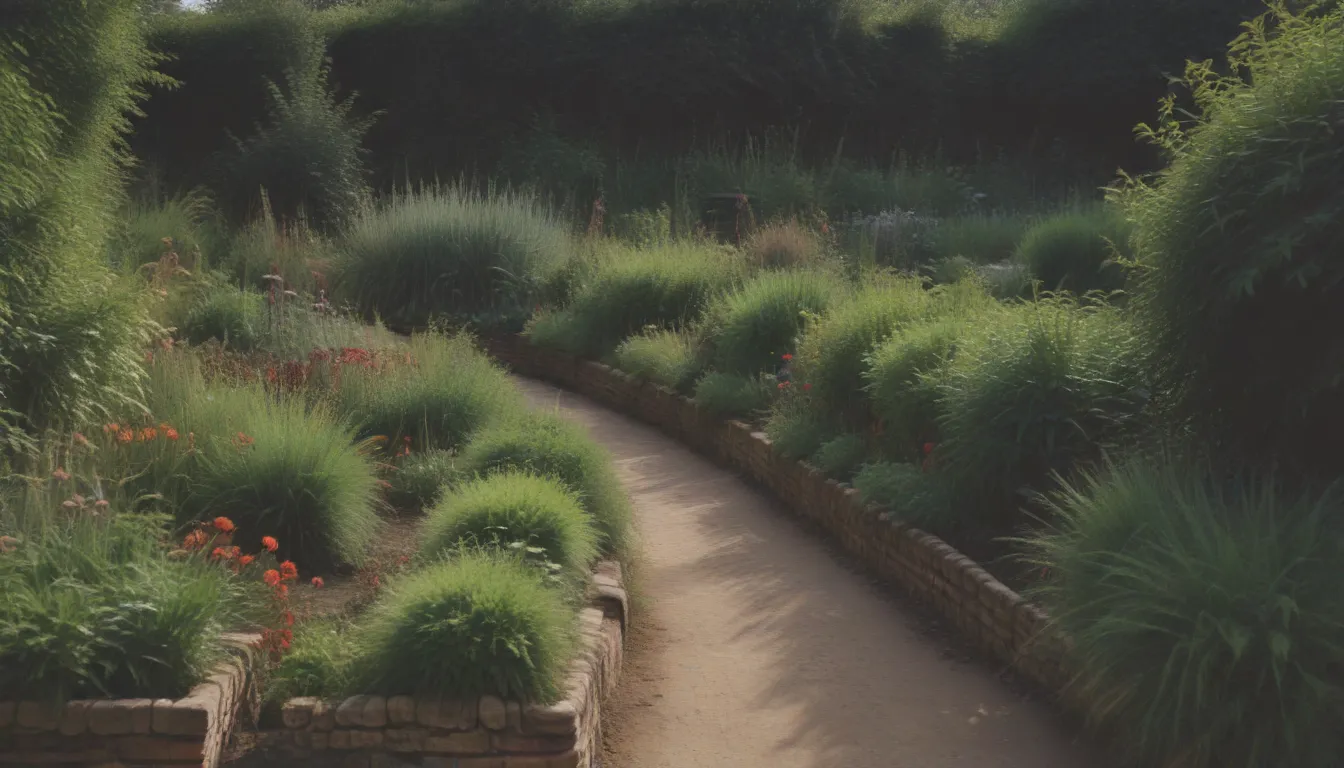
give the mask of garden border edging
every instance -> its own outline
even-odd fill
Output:
[[[523,335],[483,337],[480,344],[493,358],[518,373],[554,383],[656,427],[715,461],[752,478],[801,516],[821,526],[853,557],[876,575],[930,605],[980,651],[1068,703],[1072,673],[1065,655],[1070,643],[1050,625],[1045,611],[1002,583],[981,566],[938,537],[907,524],[895,521],[882,508],[862,502],[857,491],[842,485],[803,462],[783,458],[774,452],[769,438],[739,420],[721,420],[680,394],[603,364],[531,345]]]
[[[240,715],[255,721],[260,708],[254,667],[259,634],[226,633],[223,638],[230,657],[218,666],[213,674],[180,699],[118,699],[72,700],[56,706],[32,701],[0,701],[0,765],[31,765],[98,766],[174,768],[184,767],[217,768],[223,751]]]

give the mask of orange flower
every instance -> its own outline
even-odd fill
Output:
[[[219,547],[215,547],[211,553],[211,559],[220,559],[227,560],[231,559],[231,554],[229,548]]]
[[[214,519],[213,523],[213,527],[222,533],[232,533],[235,529],[235,525],[229,518],[221,516]]]
[[[287,599],[288,595],[288,587],[283,583],[276,586],[276,597],[282,600]]]
[[[264,536],[261,541],[263,547],[270,552],[275,552],[278,548],[278,543],[276,539],[269,536]]]
[[[194,550],[199,549],[207,544],[207,537],[204,531],[200,530],[195,530],[186,536],[183,543],[183,548],[190,550]]]
[[[254,556],[250,555],[244,555],[239,558],[239,562],[240,566],[245,567],[251,564],[255,560]]]
[[[75,445],[83,447],[88,445],[88,440],[82,433],[76,432],[73,435],[73,441]]]
[[[158,430],[153,427],[146,427],[141,430],[138,439],[143,442],[149,442],[154,440],[158,435]]]
[[[296,565],[291,561],[285,561],[280,564],[280,569],[283,579],[287,581],[297,579],[298,575],[298,570]]]
[[[163,433],[166,438],[171,441],[177,441],[179,438],[179,434],[177,430],[171,427],[165,429]]]
[[[104,434],[116,433],[120,431],[120,426],[116,423],[109,423],[105,424],[103,428]]]
[[[234,445],[240,449],[251,446],[254,442],[253,438],[240,431],[238,432],[233,441]]]
[[[283,620],[287,626],[293,626],[295,619],[294,614],[290,611],[285,611],[282,616]]]
[[[324,580],[320,577],[316,576],[311,579],[311,583],[314,588],[320,588],[324,587]]]
[[[130,428],[118,430],[116,438],[119,443],[124,444],[130,444],[134,439],[134,433]]]
[[[793,358],[793,355],[787,353],[783,355],[782,354],[781,359],[786,362],[790,362]]]
[[[280,585],[281,579],[281,574],[277,571],[273,569],[268,569],[263,575],[263,579],[266,584],[273,587]]]
[[[55,471],[53,471],[51,476],[59,482],[63,482],[69,480],[72,476],[67,472],[66,472],[59,466]]]

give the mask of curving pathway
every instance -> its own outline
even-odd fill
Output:
[[[580,423],[611,451],[635,506],[640,545],[635,630],[621,685],[610,707],[604,707],[604,768],[1088,768],[1101,764],[1043,704],[1024,701],[981,665],[960,663],[877,588],[836,561],[823,543],[801,528],[768,497],[660,433],[575,395],[534,381],[519,380],[534,406],[554,409]]]

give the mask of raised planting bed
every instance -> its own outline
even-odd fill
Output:
[[[218,666],[216,672],[181,699],[124,699],[76,700],[57,705],[41,702],[0,700],[0,765],[46,765],[133,768],[140,766],[170,767],[201,766],[211,768],[220,764],[222,750],[236,724],[255,720],[259,703],[255,671],[257,635],[230,634],[225,637],[230,657]]]
[[[1066,657],[1067,640],[1052,629],[1044,611],[999,581],[981,566],[938,537],[891,518],[882,508],[862,503],[856,490],[842,485],[803,462],[784,459],[773,450],[769,438],[740,421],[722,421],[679,394],[596,362],[533,346],[523,336],[503,336],[484,339],[482,344],[495,358],[519,374],[549,381],[655,426],[718,463],[752,478],[801,516],[824,528],[848,554],[878,576],[934,608],[973,645],[1035,684],[1062,697],[1072,676]]]
[[[274,765],[334,766],[342,768],[398,768],[405,765],[427,768],[589,768],[598,764],[601,742],[601,700],[613,689],[619,677],[630,606],[619,563],[605,560],[596,567],[587,591],[588,605],[580,613],[582,639],[579,652],[571,663],[563,699],[547,706],[489,695],[465,700],[397,696],[355,695],[336,702],[307,697],[288,699],[281,708],[282,728],[262,732],[260,757]]]

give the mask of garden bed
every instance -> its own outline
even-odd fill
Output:
[[[846,487],[800,461],[784,459],[773,450],[769,438],[742,422],[718,419],[684,396],[595,362],[533,346],[521,335],[488,338],[484,345],[495,358],[518,373],[547,380],[651,424],[711,458],[752,478],[804,517],[820,525],[869,570],[929,604],[983,652],[1048,690],[1062,695],[1071,675],[1064,659],[1065,640],[1048,629],[1045,612],[1022,597],[970,559],[936,536],[893,520],[878,507],[862,503],[856,490]]]

